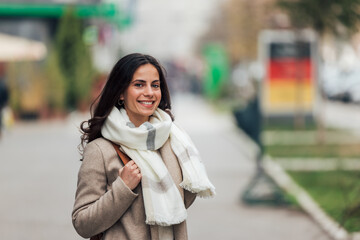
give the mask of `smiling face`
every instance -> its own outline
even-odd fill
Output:
[[[157,69],[151,64],[146,64],[141,66],[136,70],[128,87],[125,91],[119,98],[124,101],[124,106],[131,122],[137,127],[143,123],[149,120],[149,118],[154,112],[157,108],[161,100],[161,92],[159,75]]]

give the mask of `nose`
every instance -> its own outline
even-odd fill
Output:
[[[147,96],[152,96],[153,94],[153,90],[151,86],[146,86],[144,90],[144,95]]]

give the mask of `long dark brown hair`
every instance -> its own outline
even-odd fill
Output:
[[[107,81],[100,95],[95,99],[90,108],[91,118],[87,121],[83,121],[80,126],[81,136],[81,142],[79,146],[80,153],[83,154],[83,151],[86,144],[98,138],[102,137],[101,129],[106,119],[115,105],[118,108],[123,107],[118,104],[120,97],[128,87],[136,70],[141,66],[147,64],[152,64],[157,70],[160,78],[161,98],[159,108],[165,111],[173,118],[171,111],[171,103],[170,96],[166,81],[163,67],[160,64],[154,57],[138,53],[134,53],[125,56],[116,63],[110,73]],[[91,110],[95,107],[94,111]]]

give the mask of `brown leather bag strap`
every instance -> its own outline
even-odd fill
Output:
[[[112,142],[112,144],[118,155],[124,166],[125,165],[130,161],[130,159],[126,154],[121,151],[120,150],[119,146],[116,144]]]

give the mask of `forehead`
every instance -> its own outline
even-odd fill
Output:
[[[138,67],[133,76],[133,80],[141,78],[139,79],[145,80],[149,78],[150,78],[153,80],[159,80],[159,74],[156,68],[151,64],[146,64],[144,65],[140,65],[142,66]]]

